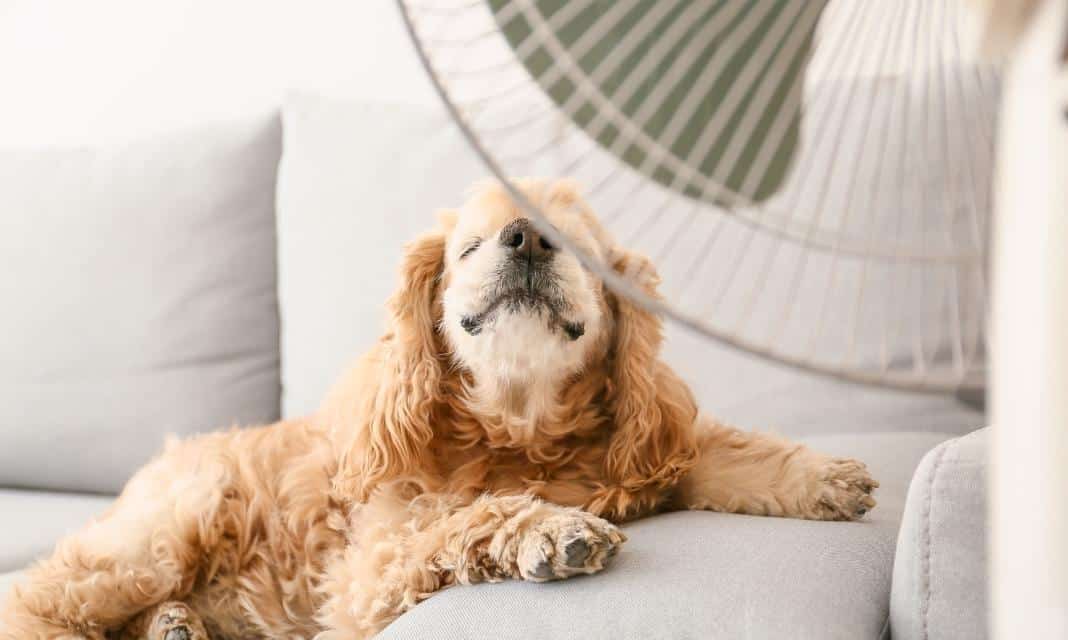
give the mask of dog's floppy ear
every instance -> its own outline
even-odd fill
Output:
[[[611,349],[609,405],[614,417],[615,430],[610,441],[605,463],[607,477],[627,494],[637,493],[647,488],[659,491],[672,485],[696,463],[697,453],[694,426],[697,415],[696,404],[688,387],[669,367],[659,360],[659,351],[662,340],[661,320],[658,316],[622,296],[609,294],[608,299],[615,318]],[[649,261],[642,256],[616,249],[611,257],[614,268],[655,298],[659,277]],[[604,505],[622,517],[626,517],[626,505]]]
[[[365,500],[376,485],[385,480],[412,474],[427,464],[427,447],[433,435],[432,422],[435,409],[442,401],[441,379],[446,366],[443,342],[438,329],[441,312],[441,280],[443,272],[446,235],[455,217],[440,213],[438,228],[420,237],[406,247],[399,287],[388,302],[387,332],[377,347],[337,386],[323,408],[338,440],[350,443],[340,454],[341,463],[335,481],[335,489],[350,498]]]

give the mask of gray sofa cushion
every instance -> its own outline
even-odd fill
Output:
[[[276,116],[263,116],[174,134],[157,140],[92,148],[0,151],[0,292],[6,312],[0,315],[0,485],[113,493],[163,442],[164,436],[272,420],[279,414],[278,333],[274,212],[274,184],[280,149],[280,128]]]
[[[379,637],[389,639],[476,639],[499,640],[543,638],[626,639],[742,638],[841,639],[877,638],[886,630],[895,542],[910,477],[924,453],[947,437],[940,434],[895,433],[809,438],[810,445],[830,453],[856,456],[866,461],[881,484],[877,494],[879,505],[864,522],[852,523],[817,522],[696,512],[662,515],[627,525],[629,540],[611,566],[603,574],[546,584],[512,581],[451,589],[430,598],[394,622]]]
[[[791,436],[865,432],[920,431],[962,435],[985,425],[987,421],[983,411],[968,405],[952,394],[920,393],[852,384],[825,376],[807,373],[772,363],[757,356],[708,340],[669,322],[665,334],[664,357],[691,386],[704,411],[722,420],[748,428],[774,429]]]
[[[987,636],[986,480],[988,428],[947,442],[929,452],[918,468],[910,490],[897,548],[891,603],[891,625],[894,640],[925,640],[929,638],[955,638],[979,640]]]
[[[283,409],[286,416],[302,415],[316,409],[331,384],[357,358],[374,344],[384,331],[384,303],[396,287],[403,245],[435,224],[434,211],[460,204],[465,188],[488,172],[442,109],[376,102],[354,102],[295,93],[287,98],[283,111],[285,143],[278,184],[279,290],[282,318]]]
[[[0,536],[0,573],[22,569],[32,561],[49,553],[60,538],[81,528],[92,518],[105,511],[113,501],[114,497],[85,494],[59,493],[0,489],[0,520],[3,524]]]

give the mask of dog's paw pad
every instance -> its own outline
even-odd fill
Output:
[[[182,625],[173,628],[167,631],[164,637],[164,640],[192,640],[191,633],[187,626]]]
[[[574,568],[584,566],[590,552],[589,546],[583,538],[577,538],[565,544],[564,551],[565,564],[570,567]]]
[[[616,526],[598,517],[579,511],[570,511],[551,516],[531,528],[520,543],[518,562],[521,575],[525,579],[538,582],[568,577],[577,574],[592,573],[603,569],[608,558],[614,556],[626,538]]]
[[[199,617],[184,604],[177,603],[167,603],[158,607],[150,625],[147,636],[148,640],[209,640],[209,637]]]
[[[548,580],[554,577],[553,569],[551,563],[547,560],[543,560],[537,564],[530,573],[532,577],[541,580]]]

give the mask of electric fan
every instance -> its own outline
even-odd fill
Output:
[[[417,51],[452,116],[479,155],[553,242],[568,248],[617,291],[705,335],[786,364],[851,380],[912,389],[943,390],[982,385],[985,367],[986,261],[998,72],[971,54],[974,34],[963,0],[900,0],[875,3],[838,0],[397,0]],[[627,277],[572,247],[508,181],[512,175],[574,176],[585,188],[584,195],[621,244],[646,253],[660,269],[662,301],[645,296]]]

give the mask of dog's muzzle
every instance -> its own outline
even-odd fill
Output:
[[[551,327],[560,329],[572,342],[585,334],[584,323],[564,320],[563,315],[569,308],[559,284],[559,278],[553,267],[553,260],[557,252],[556,248],[539,234],[527,218],[519,218],[505,226],[499,234],[498,241],[505,250],[505,255],[494,274],[495,281],[488,305],[479,313],[461,317],[460,325],[470,336],[479,335],[485,323],[502,310],[513,313],[534,312],[545,313]]]

